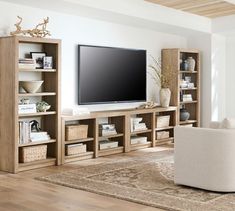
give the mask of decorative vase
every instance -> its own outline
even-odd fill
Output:
[[[183,71],[187,71],[188,69],[188,67],[189,65],[187,60],[185,60],[182,62],[181,69]]]
[[[192,58],[194,57],[188,57],[187,59],[188,67],[188,71],[194,71],[195,67],[195,59]]]
[[[171,92],[169,88],[162,88],[160,91],[160,100],[161,106],[165,108],[169,107],[170,102]]]
[[[190,117],[190,113],[184,108],[183,108],[181,109],[180,110],[180,121],[187,121]]]

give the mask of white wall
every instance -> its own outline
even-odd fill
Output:
[[[204,127],[208,127],[209,124],[211,120],[211,114],[212,110],[211,105],[212,107],[211,91],[211,87],[212,83],[211,82],[211,36],[209,33],[208,35],[194,36],[189,36],[188,39],[188,44],[187,44],[189,48],[193,48],[200,49],[201,53],[201,82],[201,91],[200,89],[201,95],[201,105],[200,103],[201,109],[201,125]]]
[[[234,95],[235,87],[235,37],[234,35],[232,36],[228,36],[226,40],[226,90],[224,94],[224,95],[226,98],[226,116],[235,118],[235,111],[234,107],[235,103],[235,93]]]
[[[10,32],[9,26],[11,26],[11,30],[14,30],[14,24],[16,21],[16,16],[19,15],[23,17],[23,26],[26,28],[31,28],[37,24],[43,17],[49,16],[50,18],[49,28],[54,38],[58,38],[62,39],[62,88],[61,86],[62,94],[62,108],[77,104],[77,44],[85,44],[131,48],[135,48],[146,49],[148,53],[152,54],[156,57],[160,57],[160,52],[162,48],[187,47],[187,41],[185,37],[161,33],[151,30],[123,25],[75,16],[34,8],[6,3],[0,2],[0,12],[1,16],[0,23],[0,31],[2,34]],[[153,82],[149,78],[147,87],[148,93],[148,99],[156,99],[158,92]],[[103,105],[101,109],[105,109]]]

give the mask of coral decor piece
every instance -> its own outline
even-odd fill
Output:
[[[10,33],[12,36],[21,35],[28,35],[32,37],[42,37],[51,36],[50,32],[47,29],[47,25],[49,22],[49,17],[45,18],[42,23],[37,24],[35,28],[30,30],[31,29],[22,30],[21,24],[23,19],[19,16],[16,17],[20,20],[15,24],[16,30]]]

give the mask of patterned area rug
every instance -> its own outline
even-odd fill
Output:
[[[93,165],[79,168],[71,171],[60,173],[38,178],[39,180],[78,189],[109,196],[142,204],[168,210],[209,211],[229,211],[235,210],[235,194],[222,194],[181,186],[174,185],[173,180],[174,170],[173,163],[173,151],[162,151],[164,152],[149,153],[148,156],[141,158],[123,158],[116,162]]]

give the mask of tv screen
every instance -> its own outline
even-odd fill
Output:
[[[140,50],[116,48],[95,46],[79,45],[78,56],[78,61],[79,77],[78,84],[79,88],[78,93],[78,104],[97,104],[102,103],[125,102],[136,101],[134,102],[146,101],[146,50]]]

